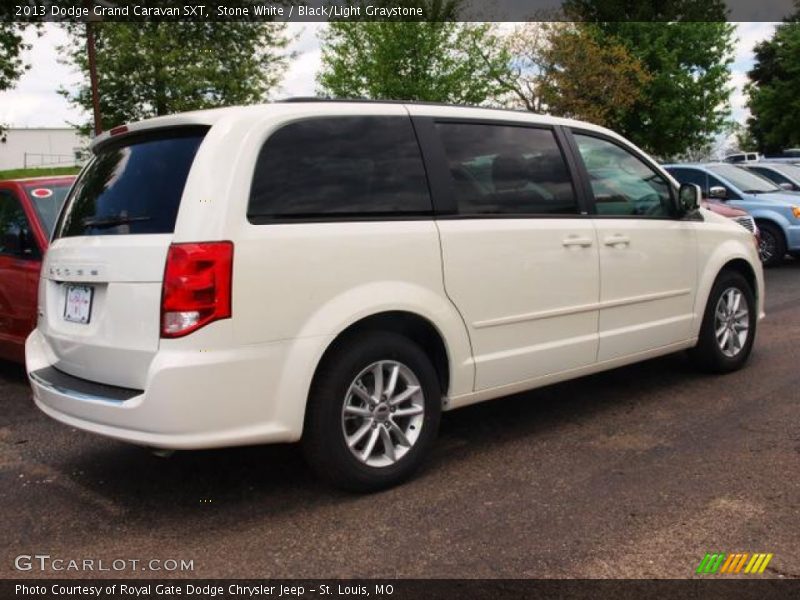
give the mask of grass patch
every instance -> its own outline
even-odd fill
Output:
[[[52,176],[73,175],[79,173],[80,167],[76,166],[72,167],[33,168],[0,171],[0,180],[16,179],[23,178],[47,176]]]

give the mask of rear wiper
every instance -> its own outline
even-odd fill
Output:
[[[133,222],[137,222],[151,220],[151,217],[146,216],[132,217],[121,215],[116,216],[99,218],[87,218],[82,221],[83,227],[104,228],[115,227],[121,225],[129,224]]]

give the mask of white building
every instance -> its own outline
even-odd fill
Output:
[[[80,164],[89,142],[88,138],[81,136],[75,128],[7,128],[0,137],[0,171],[4,170],[37,167],[69,166]]]

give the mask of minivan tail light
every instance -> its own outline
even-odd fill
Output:
[[[172,243],[168,251],[162,289],[161,322],[161,336],[169,339],[184,336],[214,321],[231,317],[233,243],[228,241],[221,242],[185,243]]]

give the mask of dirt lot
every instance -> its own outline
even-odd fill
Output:
[[[683,353],[446,414],[436,451],[419,478],[399,488],[372,496],[354,496],[331,490],[315,481],[294,446],[247,448],[177,454],[161,460],[140,449],[83,433],[50,420],[33,407],[22,368],[0,365],[0,532],[0,577],[89,576],[93,573],[14,571],[16,555],[42,553],[68,560],[193,560],[193,571],[170,573],[179,577],[656,577],[691,577],[705,552],[772,552],[766,576],[800,576],[800,261],[767,272],[767,319],[761,323],[752,362],[744,371],[721,377],[697,374]],[[138,568],[117,575],[155,577],[167,574]]]

